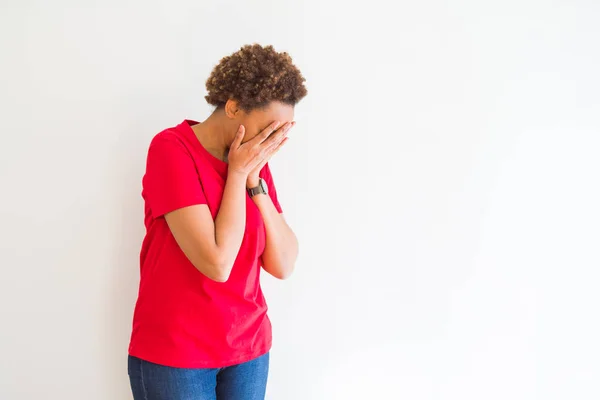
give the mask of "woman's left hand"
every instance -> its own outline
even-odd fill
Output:
[[[270,159],[283,145],[288,139],[287,136],[275,151],[271,155],[271,157],[264,159],[261,163],[256,166],[252,172],[248,175],[247,182],[247,188],[256,188],[259,184],[259,174],[262,169]],[[286,131],[285,133],[286,137],[288,132],[295,124],[295,121],[288,122],[283,125],[276,131],[274,131],[271,135],[275,134],[278,131],[282,129]]]

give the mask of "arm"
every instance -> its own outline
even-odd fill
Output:
[[[298,242],[296,236],[283,217],[281,208],[278,201],[276,191],[268,163],[269,157],[264,160],[249,174],[247,184],[249,188],[258,186],[260,175],[264,178],[269,188],[269,195],[260,194],[256,195],[252,198],[260,211],[265,224],[266,236],[266,244],[264,252],[262,256],[263,268],[273,276],[279,279],[286,279],[293,272],[298,253]],[[295,124],[295,122],[288,122],[279,129],[288,132]],[[280,147],[288,140],[285,138],[279,147]],[[270,155],[276,154],[276,151]]]
[[[229,172],[227,179],[221,204],[218,214],[214,222],[208,207],[204,204],[185,207],[166,214],[165,218],[176,241],[186,256],[195,267],[210,279],[220,282],[227,281],[243,239],[246,216],[245,189],[246,175],[236,172]]]
[[[264,194],[258,194],[253,197],[254,202],[258,207],[262,215],[265,224],[266,234],[266,245],[265,250],[262,256],[264,269],[273,276],[280,279],[285,279],[290,276],[293,271],[298,252],[298,242],[294,233],[285,220],[282,214],[278,212],[269,196]]]

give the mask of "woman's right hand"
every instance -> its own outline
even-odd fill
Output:
[[[265,160],[268,160],[285,142],[291,124],[287,123],[278,130],[279,122],[275,121],[253,138],[245,143],[241,144],[245,133],[245,127],[240,125],[233,142],[229,150],[228,158],[229,162],[229,171],[243,174],[247,176],[259,165]]]

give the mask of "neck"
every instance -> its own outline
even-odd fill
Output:
[[[235,129],[232,128],[232,123],[226,116],[223,110],[217,109],[204,121],[192,127],[193,130],[201,144],[209,153],[222,160],[227,162],[227,155],[231,144],[235,135]]]

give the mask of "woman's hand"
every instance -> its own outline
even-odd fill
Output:
[[[276,131],[272,136],[281,135],[282,139],[277,147],[272,151],[258,164],[254,168],[249,174],[247,180],[247,187],[251,188],[255,187],[259,185],[259,174],[262,169],[265,165],[276,152],[282,147],[284,143],[288,140],[287,135],[289,131],[295,124],[295,122],[287,122]]]
[[[242,144],[242,142],[245,132],[245,127],[241,124],[229,150],[228,158],[229,160],[229,171],[241,174],[247,177],[259,166],[264,164],[285,142],[287,133],[290,128],[284,129],[287,124],[278,129],[279,122],[276,121],[271,124],[252,139]]]

